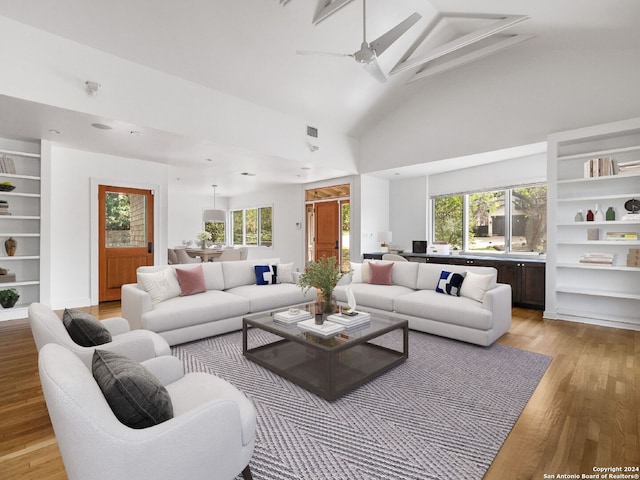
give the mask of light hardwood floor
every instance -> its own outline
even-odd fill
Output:
[[[640,467],[640,332],[541,319],[541,312],[515,308],[513,312],[513,327],[497,343],[553,356],[553,361],[484,478],[494,480],[517,479],[544,479],[544,475],[571,474],[593,474],[594,467]],[[39,384],[36,349],[26,319],[0,323],[0,478],[10,480],[36,479],[40,480],[67,479],[64,470]],[[99,318],[120,315],[120,302],[113,302],[96,307],[85,309]]]

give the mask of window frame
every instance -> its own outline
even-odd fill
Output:
[[[514,186],[489,188],[476,191],[460,192],[436,195],[430,197],[430,231],[429,240],[432,244],[435,242],[436,226],[435,204],[436,200],[441,198],[462,196],[462,202],[463,204],[461,221],[462,225],[462,243],[460,253],[475,255],[500,256],[546,256],[546,241],[544,246],[545,250],[543,252],[535,251],[524,251],[512,250],[513,206],[513,190],[532,187],[548,187],[548,182],[534,182],[536,183],[513,185]],[[470,245],[471,239],[469,234],[470,218],[469,220],[470,195],[497,191],[504,191],[504,251],[471,250]],[[548,233],[545,228],[545,235]]]
[[[230,225],[229,230],[229,239],[230,245],[236,246],[259,247],[273,247],[273,211],[274,209],[273,205],[262,205],[260,206],[243,208],[231,209],[229,212],[229,221]],[[247,244],[247,211],[251,211],[256,209],[256,243]],[[263,245],[262,236],[263,224],[262,217],[264,209],[270,209],[271,220],[270,243]],[[242,243],[236,243],[235,233],[236,221],[235,217],[237,212],[241,212],[242,231],[241,235],[242,239]]]

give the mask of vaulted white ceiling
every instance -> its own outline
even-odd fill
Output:
[[[362,41],[362,0],[347,1],[343,8],[315,26],[312,19],[329,0],[213,0],[153,0],[105,1],[87,0],[32,0],[28,1],[0,0],[0,15],[145,66],[304,120],[312,124],[329,126],[340,133],[357,138],[419,93],[427,90],[432,86],[431,76],[407,84],[424,65],[419,65],[389,76],[387,83],[379,83],[350,57],[296,55],[296,50],[313,50],[351,54],[359,49]],[[408,60],[424,57],[439,46],[486,25],[487,21],[461,19],[455,17],[493,14],[497,19],[511,14],[530,17],[501,33],[510,35],[519,34],[535,37],[526,42],[528,49],[616,49],[638,44],[637,27],[640,16],[640,3],[636,0],[421,0],[368,0],[367,5],[367,40],[371,41],[416,11],[423,17],[378,59],[387,74],[412,51]],[[441,75],[464,75],[464,69],[455,69]],[[167,139],[178,148],[188,148],[175,139]],[[113,153],[126,155],[115,147]],[[134,153],[142,158],[154,156]]]

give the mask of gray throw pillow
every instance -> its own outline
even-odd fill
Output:
[[[96,346],[111,342],[112,338],[110,333],[95,317],[88,313],[79,310],[65,309],[62,320],[64,325],[73,341],[77,344],[86,347]]]
[[[144,428],[159,424],[173,417],[173,409],[170,397],[166,389],[151,372],[138,363],[123,355],[108,351],[96,349],[92,361],[92,369],[93,375],[113,412],[120,422],[131,428],[138,429]]]

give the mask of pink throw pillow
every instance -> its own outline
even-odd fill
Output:
[[[392,285],[391,272],[392,266],[393,268],[393,263],[382,263],[384,264],[369,263],[369,265],[371,276],[369,283],[371,284],[388,285]]]
[[[207,291],[206,290],[206,284],[202,267],[200,264],[199,266],[190,268],[175,268],[176,274],[181,290],[180,296],[187,296]]]

